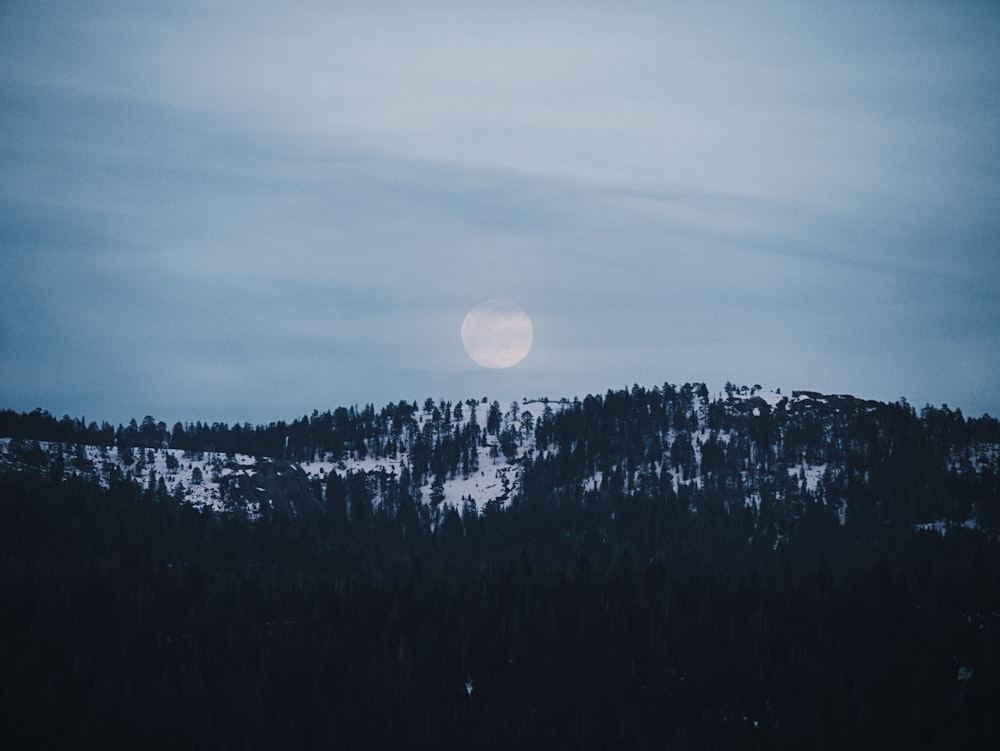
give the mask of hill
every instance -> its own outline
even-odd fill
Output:
[[[992,703],[1000,687],[1000,427],[992,417],[966,419],[960,411],[800,391],[786,396],[733,385],[713,399],[702,384],[664,385],[569,400],[526,400],[506,406],[480,399],[343,408],[268,425],[165,424],[150,417],[117,427],[35,413],[0,412],[0,601],[5,669],[0,685],[5,737],[53,746],[90,744],[249,748],[301,746],[606,747],[839,747],[845,744],[993,747],[1000,734]]]
[[[432,529],[448,510],[477,512],[570,497],[585,505],[617,496],[678,505],[686,514],[736,518],[777,544],[808,515],[843,525],[872,521],[942,531],[953,525],[996,532],[1000,525],[996,500],[1000,431],[994,418],[965,419],[960,410],[926,407],[918,414],[905,402],[889,404],[799,390],[790,396],[731,386],[713,401],[701,383],[659,388],[625,390],[571,401],[527,400],[507,406],[482,400],[403,402],[380,409],[343,408],[266,426],[177,423],[171,431],[151,417],[112,430],[37,411],[24,416],[5,410],[0,417],[0,465],[7,470],[28,470],[58,478],[79,477],[106,486],[119,477],[181,502],[256,519],[272,513],[276,503],[294,515],[304,502],[351,515],[364,505],[394,515],[400,503],[412,503]]]

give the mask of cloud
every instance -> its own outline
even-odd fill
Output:
[[[165,419],[274,419],[333,404],[442,396],[578,395],[635,382],[736,380],[959,404],[1000,412],[1000,304],[997,121],[996,9],[787,6],[728,4],[678,10],[651,3],[631,7],[491,4],[301,3],[278,12],[258,4],[97,4],[84,8],[13,5],[0,26],[0,112],[7,130],[0,146],[1,378],[11,407],[98,412],[119,420],[154,411]],[[532,356],[508,373],[480,373],[462,353],[458,326],[471,306],[495,296],[517,300],[536,322]]]

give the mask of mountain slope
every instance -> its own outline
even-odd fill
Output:
[[[525,400],[505,408],[485,400],[389,405],[380,411],[344,409],[268,426],[176,425],[171,433],[151,418],[118,429],[114,447],[36,440],[46,434],[35,414],[34,435],[26,435],[28,416],[5,415],[4,424],[19,436],[0,440],[0,465],[6,471],[29,470],[53,477],[85,477],[105,487],[118,477],[178,501],[257,519],[272,512],[296,514],[309,504],[317,514],[336,506],[350,516],[367,508],[394,515],[402,504],[412,503],[432,529],[450,508],[464,514],[571,497],[586,506],[632,497],[677,507],[690,517],[724,515],[776,546],[802,524],[890,524],[893,528],[944,531],[955,526],[996,531],[1000,526],[997,497],[1000,472],[1000,430],[995,419],[966,420],[959,411],[926,407],[919,415],[905,403],[885,404],[847,396],[801,391],[788,396],[729,386],[725,394],[711,400],[703,384],[614,392],[572,401]]]
[[[343,409],[265,426],[163,425],[151,417],[118,429],[34,413],[0,417],[0,652],[0,733],[16,747],[281,748],[842,748],[848,744],[887,748],[996,748],[1000,732],[994,700],[1000,687],[1000,540],[997,535],[999,426],[991,417],[968,421],[960,412],[801,392],[786,396],[733,388],[714,399],[697,383],[552,402],[539,400],[507,406],[477,400]]]

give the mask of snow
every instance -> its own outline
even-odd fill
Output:
[[[827,467],[826,463],[818,465],[811,465],[803,460],[798,464],[787,468],[789,476],[800,476],[804,474],[806,482],[806,489],[811,493],[816,493],[820,482],[824,476]]]
[[[915,531],[931,531],[939,533],[942,537],[946,535],[948,526],[948,522],[941,520],[937,521],[915,525]]]
[[[86,476],[107,487],[114,471],[146,488],[154,475],[162,480],[171,495],[183,484],[184,501],[196,507],[222,511],[233,511],[223,503],[220,482],[234,474],[253,478],[259,460],[253,456],[210,453],[187,453],[178,449],[133,449],[134,460],[127,464],[117,448],[38,442],[47,459],[32,460],[29,452],[12,452],[12,439],[0,437],[0,465],[17,463],[44,465],[61,451],[66,476]],[[536,452],[533,432],[523,434],[512,463],[499,451],[498,436],[486,435],[487,445],[476,447],[478,466],[467,475],[460,473],[442,478],[443,507],[464,511],[469,500],[479,513],[491,502],[507,507],[521,490],[524,459],[550,457],[559,450],[553,446]],[[827,463],[811,464],[804,455],[778,464],[778,448],[750,444],[752,472],[742,470],[745,503],[759,510],[764,486],[772,482],[781,487],[804,482],[805,491],[818,495],[828,470]],[[664,452],[660,460],[650,456],[629,468],[635,488],[643,488],[667,470],[676,493],[684,486],[703,487],[703,447],[713,436],[722,445],[732,445],[733,434],[707,430],[707,401],[700,398],[695,406],[700,423],[690,436],[695,469],[693,474],[674,470],[668,458],[679,433],[669,428],[660,437]],[[405,449],[393,457],[319,455],[298,464],[308,478],[323,483],[333,474],[363,473],[372,476],[371,488],[381,485],[375,478],[400,476],[411,459]],[[978,443],[954,448],[949,455],[949,468],[956,472],[1000,471],[1000,445]],[[510,427],[521,429],[521,417],[529,411],[537,421],[547,407],[556,412],[572,407],[569,401],[524,400],[513,411],[510,404],[500,405],[503,430]],[[477,424],[485,431],[492,402],[479,400],[452,402],[452,408],[462,405],[462,417],[434,427],[440,434],[467,426],[474,412]],[[743,401],[756,417],[767,411],[761,402],[747,402],[758,399],[772,407],[788,401],[782,394],[747,390],[733,393],[731,401]],[[916,525],[914,530],[942,534],[955,529],[980,529],[975,518],[960,522],[938,520]],[[409,431],[428,429],[431,416],[421,409],[414,413],[415,424],[404,429],[403,444]],[[583,481],[583,491],[599,490],[605,477],[599,469]],[[424,503],[430,504],[433,477],[423,477],[419,493]],[[841,525],[846,525],[847,507],[843,500],[830,498]],[[271,502],[258,496],[259,502],[246,502],[245,511],[253,518],[259,518],[262,504]],[[772,450],[772,461],[762,466],[759,453]],[[823,401],[817,397],[798,393],[794,401]],[[253,482],[256,493],[264,494],[269,483]],[[37,442],[18,443],[30,449]],[[178,465],[168,470],[167,461]],[[194,482],[200,472],[201,482]]]
[[[465,499],[471,499],[480,514],[489,501],[498,501],[506,508],[520,486],[521,470],[520,459],[533,449],[532,436],[525,436],[517,453],[515,463],[509,465],[504,457],[492,458],[490,453],[498,448],[496,438],[490,435],[488,445],[478,447],[478,469],[467,476],[460,474],[443,480],[444,506],[463,511]],[[352,473],[399,475],[407,458],[405,453],[395,459],[367,456],[364,460],[351,457],[335,462],[326,459],[302,462],[300,465],[310,478],[324,479],[334,472],[342,476]],[[476,421],[480,428],[485,428],[491,403],[477,400],[474,409]],[[529,411],[537,419],[545,405],[525,401],[518,409],[518,422],[525,411]],[[450,429],[461,428],[470,422],[473,411],[462,401],[463,419],[451,421]],[[511,425],[510,405],[500,405],[503,416],[502,429]],[[428,477],[421,491],[423,501],[429,505],[432,479]],[[422,422],[428,418],[422,410],[417,419]],[[553,410],[560,406],[553,403]]]
[[[975,531],[980,528],[975,518],[970,518],[961,523],[945,520],[937,520],[915,525],[914,531],[935,532],[939,534],[943,537],[946,536],[948,531],[954,529],[963,529]]]
[[[820,404],[825,404],[829,403],[826,398],[811,396],[804,393],[800,393],[792,400],[796,403],[800,403],[809,401],[813,401]]]
[[[179,484],[183,484],[186,502],[198,508],[208,507],[215,511],[224,511],[217,479],[238,471],[248,469],[256,464],[256,457],[237,455],[230,459],[216,453],[188,454],[178,449],[133,449],[134,461],[128,464],[117,447],[81,446],[38,441],[39,448],[51,459],[61,453],[64,461],[64,477],[84,477],[94,479],[104,488],[109,487],[113,469],[117,469],[124,478],[129,476],[138,484],[146,488],[151,476],[162,478],[168,492],[173,493]],[[0,439],[0,461],[11,462],[11,438]],[[76,460],[78,450],[85,457],[88,466],[78,466]],[[168,456],[174,458],[178,465],[174,470],[167,467]],[[196,469],[202,473],[202,483],[193,482]],[[148,460],[151,452],[153,461]]]
[[[771,408],[773,408],[788,398],[786,396],[775,392],[766,392],[761,390],[751,393],[749,390],[745,393],[738,390],[731,395],[730,399],[735,400],[742,400],[761,399]],[[800,396],[799,400],[809,398]],[[754,413],[757,414],[756,408]]]
[[[462,498],[471,498],[480,513],[487,502],[502,498],[506,493],[507,497],[503,502],[505,506],[509,504],[513,488],[520,478],[519,469],[508,465],[483,464],[481,459],[480,470],[467,477],[458,477],[444,482],[445,504],[461,509]],[[429,501],[429,488],[424,487],[425,499]]]
[[[257,462],[257,457],[242,454],[187,453],[179,449],[133,449],[134,461],[127,464],[117,448],[37,442],[46,457],[46,465],[58,452],[63,455],[66,476],[88,476],[108,488],[113,467],[143,487],[148,485],[151,474],[163,479],[168,492],[173,493],[182,483],[186,502],[198,508],[208,507],[217,512],[226,510],[222,500],[219,481],[233,474],[252,475]],[[503,455],[492,458],[491,453],[498,453],[497,439],[490,435],[488,445],[478,447],[478,468],[468,476],[459,475],[443,479],[444,505],[462,510],[466,498],[470,498],[479,512],[492,500],[507,506],[520,487],[521,473],[520,459],[534,449],[533,436],[527,435],[521,443],[514,462],[509,464]],[[400,474],[408,456],[404,453],[395,458],[367,456],[363,460],[352,456],[335,462],[330,455],[298,464],[310,479],[326,480],[332,472],[344,477],[350,472],[395,476]],[[491,404],[477,399],[474,410],[478,426],[485,428]],[[541,415],[545,405],[526,402],[518,407],[517,422],[526,410],[536,418]],[[0,462],[12,462],[11,439],[4,438],[0,440]],[[472,411],[463,401],[463,420],[452,420],[450,430],[470,422]],[[515,421],[508,405],[501,405],[504,429]],[[77,467],[73,460],[80,449],[93,469]],[[431,478],[427,478],[421,491],[424,501],[430,503]],[[259,516],[259,503],[249,503],[246,511],[252,516]],[[168,456],[177,461],[177,468],[167,469]],[[420,413],[417,418],[421,423],[427,419],[426,413]],[[201,482],[195,482],[195,472],[201,472]],[[563,406],[558,403],[551,403],[555,411]],[[264,488],[256,484],[257,491],[263,492]]]
[[[976,443],[967,446],[955,447],[951,452],[948,459],[948,470],[960,474],[970,471],[979,476],[985,471],[996,473],[1000,470],[1000,445],[992,443]]]
[[[584,482],[584,490],[589,489],[598,490],[603,482],[603,470],[596,470],[591,479]]]

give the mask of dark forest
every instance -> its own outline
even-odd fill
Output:
[[[1000,487],[998,422],[953,411],[798,392],[775,403],[730,385],[724,398],[709,399],[703,385],[665,386],[559,402],[488,406],[481,426],[474,417],[479,400],[340,409],[267,426],[167,425],[150,418],[117,427],[43,413],[0,412],[0,613],[2,731],[13,747],[328,748],[690,748],[995,747],[1000,739]],[[138,466],[157,455],[218,455],[224,511],[194,507],[180,490]],[[483,462],[518,465],[520,482],[483,506],[443,495],[447,481],[475,471]],[[401,475],[333,471],[322,482],[296,470],[296,462],[317,458],[404,457]],[[106,446],[117,459],[104,474],[78,446]],[[225,463],[240,454],[258,457],[253,472],[225,474]],[[260,491],[269,496],[256,516],[246,513],[246,501]]]

